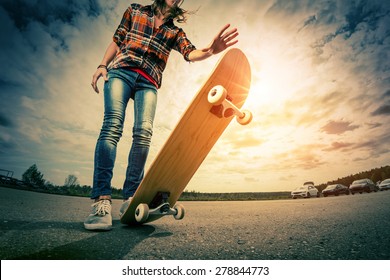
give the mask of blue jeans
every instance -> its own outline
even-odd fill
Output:
[[[144,167],[149,151],[153,129],[153,124],[157,102],[157,88],[139,74],[127,69],[111,69],[108,74],[108,80],[104,86],[104,119],[101,131],[96,144],[94,166],[93,185],[91,198],[95,199],[103,195],[111,195],[112,192],[111,183],[116,156],[116,152],[117,144],[122,135],[125,117],[125,113],[127,105],[130,99],[134,99],[134,115],[133,138],[132,146],[128,158],[128,164],[126,172],[126,177],[123,188],[123,195],[124,199],[131,197],[135,192],[144,176]]]

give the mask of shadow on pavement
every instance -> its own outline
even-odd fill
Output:
[[[123,259],[137,244],[150,237],[155,230],[153,226],[148,225],[136,226],[127,226],[123,225],[117,220],[113,220],[113,230],[105,232],[93,232],[85,230],[82,223],[78,222],[65,222],[51,221],[39,222],[17,221],[4,221],[0,221],[0,259],[43,260],[49,259],[62,260],[104,260]]]

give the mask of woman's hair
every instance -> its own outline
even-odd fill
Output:
[[[185,23],[187,19],[187,15],[190,13],[180,7],[184,1],[185,0],[183,0],[177,5],[175,5],[171,8],[167,10],[167,18],[171,18],[176,21],[180,23]],[[157,14],[159,12],[164,10],[166,6],[165,0],[154,0],[152,6],[153,11]]]

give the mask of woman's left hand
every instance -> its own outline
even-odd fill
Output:
[[[238,40],[233,40],[239,35],[237,29],[238,28],[234,28],[229,30],[230,24],[226,24],[221,30],[214,38],[210,44],[207,48],[202,49],[203,52],[207,52],[214,55],[219,53],[223,51],[229,47],[232,46],[238,42]]]

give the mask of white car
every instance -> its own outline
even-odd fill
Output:
[[[302,185],[304,186],[299,187],[293,191],[291,192],[291,196],[294,200],[295,199],[299,197],[305,198],[309,198],[313,196],[319,197],[320,195],[320,193],[317,188],[314,187],[314,183],[312,182],[306,182]]]
[[[390,178],[388,179],[387,179],[383,181],[379,184],[379,190],[381,191],[390,189]]]

